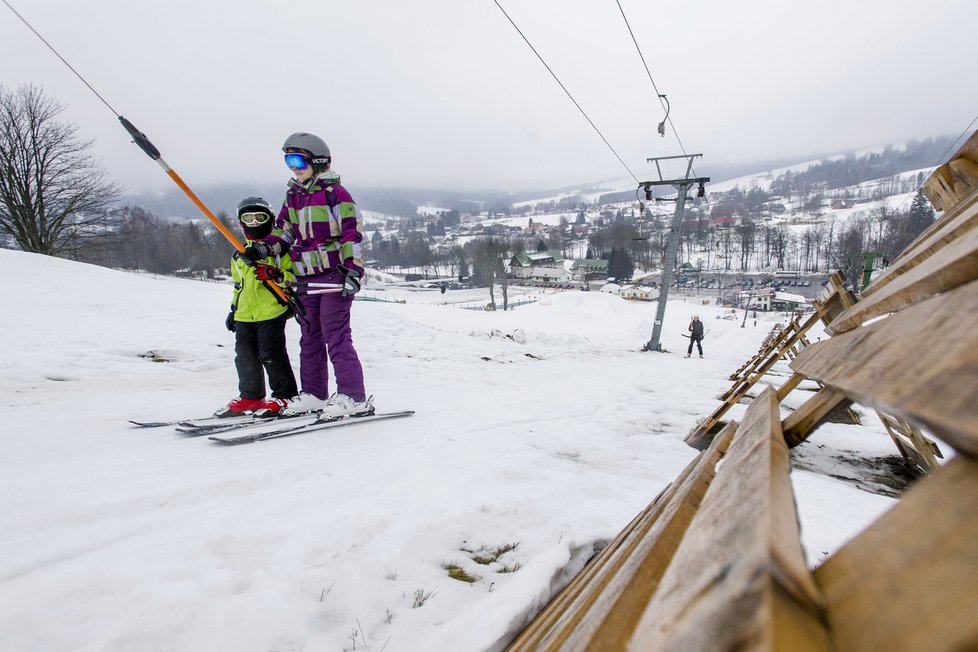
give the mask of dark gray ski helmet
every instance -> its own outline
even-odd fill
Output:
[[[263,239],[269,235],[273,229],[275,214],[272,209],[270,204],[261,197],[247,197],[238,204],[237,211],[237,215],[239,223],[247,237],[252,240],[259,240]],[[264,213],[268,215],[268,219],[259,224],[249,225],[241,221],[243,215],[248,213]]]
[[[289,136],[285,141],[282,147],[283,151],[294,150],[301,150],[309,154],[310,162],[314,169],[326,169],[329,165],[331,161],[331,154],[328,146],[322,139],[315,135],[305,132],[298,132]]]
[[[240,221],[241,214],[252,212],[265,212],[274,218],[275,214],[269,202],[260,197],[252,196],[254,197],[248,197],[239,202],[237,209],[237,216]]]

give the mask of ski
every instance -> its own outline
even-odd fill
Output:
[[[128,420],[129,423],[142,428],[154,428],[177,425],[178,421],[171,421],[149,422],[132,420]]]
[[[271,415],[266,417],[256,416],[252,414],[224,417],[210,417],[183,419],[172,421],[145,421],[129,420],[129,423],[142,428],[153,428],[177,426],[177,429],[185,432],[191,430],[208,430],[216,427],[221,430],[255,425],[274,420],[288,418],[275,415]]]
[[[243,424],[250,424],[263,421],[269,418],[275,418],[275,414],[268,417],[257,417],[252,413],[242,415],[223,417],[211,417],[179,420],[176,425],[188,428],[198,429]]]
[[[316,420],[318,413],[308,413],[299,415],[289,416],[272,415],[267,417],[248,417],[241,419],[222,419],[211,422],[207,420],[180,422],[175,429],[179,432],[190,435],[215,434],[223,432],[265,427],[269,424],[277,424],[283,421],[296,419],[309,420]]]
[[[215,435],[209,436],[209,440],[226,445],[233,445],[289,436],[330,428],[338,427],[379,420],[406,417],[414,414],[413,410],[383,413],[376,413],[360,416],[342,417],[325,421],[316,421],[274,429],[262,429],[261,431],[226,435]]]
[[[213,417],[185,419],[170,421],[146,421],[128,420],[129,423],[142,428],[154,428],[172,426],[201,427],[208,427],[214,425],[247,424],[256,422],[261,419],[250,414],[246,415],[225,417]]]

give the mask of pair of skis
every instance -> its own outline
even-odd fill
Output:
[[[209,440],[225,445],[232,445],[272,439],[374,421],[405,417],[413,415],[414,411],[404,411],[381,413],[373,412],[361,415],[340,417],[328,419],[318,419],[316,414],[303,415],[295,417],[258,418],[251,416],[197,419],[169,422],[129,422],[141,427],[154,427],[175,426],[176,430],[188,436],[207,436]]]

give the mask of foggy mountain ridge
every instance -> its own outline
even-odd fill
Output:
[[[480,190],[466,191],[432,188],[372,187],[352,184],[348,186],[361,209],[391,215],[413,217],[418,206],[428,205],[465,212],[471,212],[516,203],[540,201],[559,196],[584,195],[594,196],[601,203],[613,203],[634,195],[634,180],[620,178],[534,191],[507,192],[498,190]],[[897,145],[887,145],[871,150],[807,157],[761,161],[731,165],[695,165],[696,176],[709,176],[713,185],[761,174],[772,174],[789,167],[801,168],[801,174],[817,178],[820,170],[840,167],[840,161],[864,162],[871,158],[914,149],[914,155],[900,156],[884,165],[873,166],[878,176],[862,167],[860,179],[877,178],[940,163],[941,152],[946,152],[954,142],[953,136],[939,136]],[[216,214],[223,212],[232,215],[240,199],[249,196],[262,196],[274,206],[280,205],[287,184],[280,182],[265,184],[216,184],[191,187],[205,205]],[[179,188],[173,187],[158,192],[146,191],[126,193],[121,197],[121,204],[139,207],[162,219],[187,219],[200,217],[199,211]],[[649,169],[639,180],[652,180],[654,173]]]

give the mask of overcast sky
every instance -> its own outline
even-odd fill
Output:
[[[647,157],[702,152],[701,165],[727,165],[774,158],[800,159],[940,134],[960,134],[978,113],[978,88],[973,70],[978,52],[973,30],[978,21],[978,3],[973,0],[823,0],[803,3],[769,0],[682,2],[620,0],[660,92],[669,96],[672,125],[663,139],[655,131],[664,114],[615,0],[499,0],[622,159],[623,166],[567,97],[492,0],[371,0],[295,3],[249,0],[172,0],[163,4],[112,0],[8,0],[116,110],[148,135],[166,160],[190,185],[237,181],[269,184],[288,177],[279,152],[283,139],[294,131],[311,131],[325,139],[346,185],[516,190],[554,187],[617,178],[654,178]],[[112,177],[133,191],[170,187],[171,181],[131,141],[110,111],[10,11],[0,4],[0,82],[9,89],[31,81],[67,106],[62,117],[78,125],[81,137],[96,139],[94,152]]]

